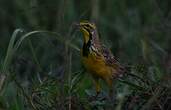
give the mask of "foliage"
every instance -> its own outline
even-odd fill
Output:
[[[15,0],[11,1],[5,0],[1,0],[0,3],[0,31],[1,35],[0,40],[0,110],[87,110],[159,110],[167,110],[171,109],[171,81],[171,69],[170,22],[170,1],[168,0],[163,1],[157,0],[148,0],[138,1],[134,0],[130,1],[118,0],[109,1],[95,0],[81,0],[83,1],[75,0]],[[115,56],[120,59],[120,62],[125,65],[130,65],[130,73],[121,79],[116,79],[114,83],[115,92],[114,93],[114,99],[110,99],[108,95],[108,90],[105,83],[104,85],[102,81],[103,90],[97,97],[90,77],[81,65],[80,56],[80,50],[82,43],[82,38],[80,33],[75,28],[73,24],[83,19],[89,20],[96,23],[99,31],[102,42],[109,47],[110,47]]]

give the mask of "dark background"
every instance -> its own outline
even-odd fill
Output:
[[[123,109],[137,110],[142,109],[167,110],[171,109],[170,104],[170,89],[171,47],[171,2],[167,0],[87,0],[5,0],[0,0],[0,71],[1,75],[7,75],[5,83],[0,91],[0,109],[5,110],[59,110],[59,108],[63,110],[67,109],[72,110],[89,110],[93,109],[102,110],[107,110],[111,107],[113,103],[106,100],[101,101],[101,97],[106,97],[108,89],[102,80],[103,92],[102,96],[97,99],[91,99],[95,92],[90,76],[83,72],[83,68],[80,59],[80,53],[78,50],[82,45],[82,35],[78,30],[74,29],[73,24],[82,20],[88,20],[95,23],[101,36],[101,41],[112,50],[113,54],[118,58],[121,63],[125,65],[131,65],[133,68],[132,73],[142,78],[146,82],[136,81],[139,79],[133,79],[126,77],[126,84],[116,81],[116,91],[115,96],[116,100],[114,106],[116,110],[125,110]],[[14,45],[25,35],[33,31],[39,31],[38,33],[30,35],[28,38],[24,39],[18,49],[11,48],[12,51],[7,51],[8,46],[12,44],[9,40],[13,39],[14,31],[21,28],[22,32],[17,33],[15,40]],[[4,63],[7,56],[11,57],[7,60],[8,64]],[[134,86],[128,83],[137,84]],[[139,89],[139,87],[143,87],[143,89]]]

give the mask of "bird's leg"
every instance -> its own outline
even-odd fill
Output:
[[[115,101],[114,94],[113,83],[113,79],[108,77],[106,78],[105,79],[105,80],[108,85],[109,89],[109,93],[108,97],[110,98],[108,98],[110,103],[110,107],[113,108],[115,107]],[[110,109],[108,110],[112,110],[114,109]]]
[[[94,76],[94,78],[93,76],[95,86],[96,92],[95,98],[96,96],[97,98],[99,94],[101,89],[100,85],[99,78],[98,78]]]
[[[114,100],[114,95],[113,91],[114,93],[113,86],[113,79],[111,79],[107,77],[106,79],[105,77],[105,80],[109,87],[109,98],[110,100]]]

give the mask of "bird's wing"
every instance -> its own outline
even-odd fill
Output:
[[[110,66],[114,65],[118,65],[119,67],[120,64],[116,59],[110,50],[103,45],[102,48],[102,53],[105,59],[107,65],[112,65]]]
[[[102,53],[104,57],[106,65],[113,67],[115,70],[117,72],[113,74],[117,74],[121,75],[121,74],[125,73],[125,70],[124,66],[121,65],[118,61],[117,59],[116,61],[116,59],[110,50],[103,45],[102,48]]]

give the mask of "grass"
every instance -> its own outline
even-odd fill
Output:
[[[92,2],[82,1],[79,4],[78,1],[60,0],[41,1],[37,0],[25,1],[17,0],[11,1],[8,3],[4,0],[0,5],[0,11],[1,21],[0,32],[2,37],[0,37],[0,110],[170,110],[171,108],[170,101],[171,103],[170,62],[170,16],[169,9],[170,11],[169,1],[148,0],[140,1],[125,1],[121,0],[107,1],[96,0]],[[87,19],[91,21],[93,19],[96,23],[101,36],[101,41],[110,47],[115,56],[120,59],[120,62],[131,67],[130,73],[121,79],[117,79],[114,84],[115,92],[114,97],[115,101],[108,100],[108,89],[103,81],[101,82],[103,90],[98,97],[94,99],[95,91],[91,78],[82,66],[80,59],[80,48],[82,44],[82,38],[79,32],[74,29],[73,23],[81,20],[79,19]]]
[[[2,65],[1,80],[1,98],[0,103],[2,109],[11,109],[15,110],[26,109],[41,110],[45,110],[52,109],[50,110],[65,109],[70,109],[68,110],[79,109],[77,110],[84,109],[88,110],[95,109],[102,110],[106,109],[110,109],[110,107],[114,106],[116,110],[126,109],[139,109],[143,110],[150,109],[162,109],[164,108],[169,109],[170,105],[168,103],[170,95],[170,87],[165,87],[162,81],[162,76],[160,75],[162,72],[157,66],[153,65],[148,66],[143,64],[137,64],[132,66],[131,72],[133,76],[127,76],[123,79],[117,81],[116,86],[116,103],[110,102],[107,98],[107,90],[105,89],[100,96],[96,99],[92,98],[96,95],[94,90],[87,90],[91,88],[92,82],[88,82],[90,79],[90,77],[86,75],[85,70],[81,70],[72,74],[72,57],[73,53],[68,49],[75,49],[78,53],[79,49],[75,45],[64,39],[60,37],[57,33],[53,32],[45,31],[34,31],[27,33],[23,33],[21,29],[16,29],[13,34],[9,43],[5,59]],[[17,78],[17,74],[9,70],[15,56],[15,55],[21,46],[22,42],[27,39],[33,58],[37,67],[40,72],[44,72],[36,55],[35,49],[30,39],[34,34],[45,35],[50,34],[50,36],[54,36],[57,41],[61,42],[65,45],[68,53],[67,64],[65,68],[67,68],[67,71],[62,68],[56,76],[51,75],[53,70],[48,73],[42,77],[39,72],[34,74],[38,74],[29,81],[26,82],[29,84],[21,84],[26,81],[21,81]],[[21,37],[19,37],[19,33],[22,33]],[[12,102],[7,101],[11,98]],[[146,51],[144,48],[144,55]],[[155,75],[159,74],[159,76]]]

